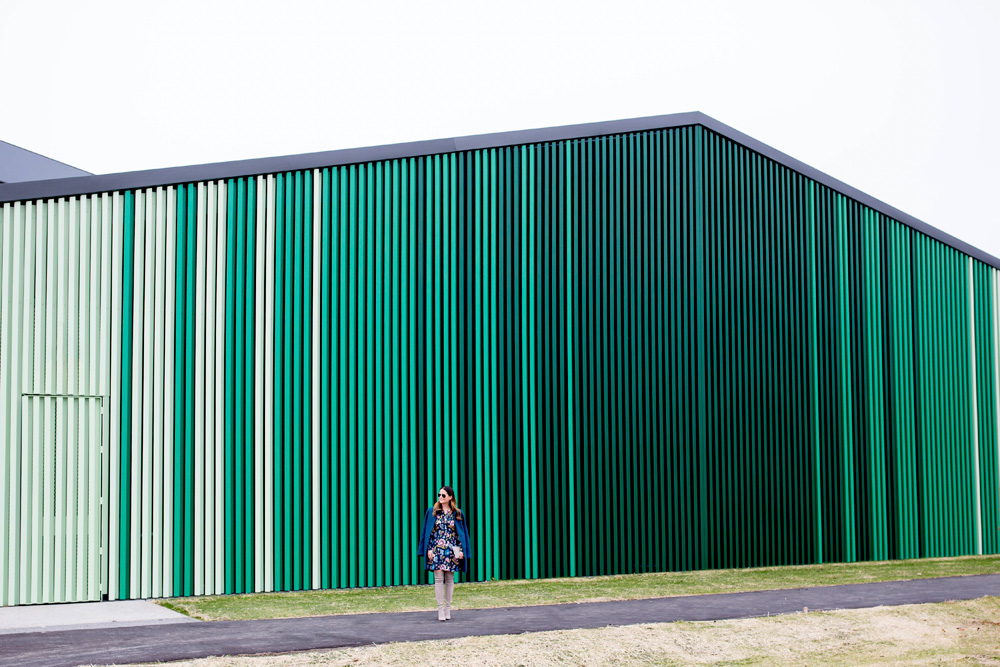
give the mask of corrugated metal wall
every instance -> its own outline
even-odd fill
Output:
[[[101,442],[110,425],[104,399],[112,393],[110,378],[112,366],[111,331],[112,203],[118,197],[105,194],[66,200],[4,205],[0,232],[0,478],[0,603],[8,604],[99,599],[102,581],[101,552],[107,553],[106,506],[100,503],[111,492]]]
[[[998,271],[720,136],[698,126],[3,205],[0,277],[0,510],[6,527],[0,539],[0,604],[143,597],[425,582],[414,550],[419,521],[439,484],[452,483],[472,520],[474,579],[564,576],[1000,552],[998,504]]]

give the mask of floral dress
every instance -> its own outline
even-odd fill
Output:
[[[426,570],[460,571],[461,567],[454,555],[453,548],[459,546],[454,513],[450,511],[442,514],[435,515],[435,522],[432,530],[429,550],[431,555],[427,560]]]

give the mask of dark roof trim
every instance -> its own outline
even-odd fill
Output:
[[[700,112],[683,113],[528,130],[506,132],[294,155],[121,173],[18,183],[0,184],[0,203],[25,200],[41,199],[232,178],[454,152],[611,135],[624,133],[700,125],[750,149],[983,262],[1000,269],[1000,259],[989,254],[885,203]]]

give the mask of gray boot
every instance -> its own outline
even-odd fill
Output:
[[[437,602],[438,614],[438,620],[443,621],[447,620],[445,598],[445,584],[444,586],[445,574],[443,571],[437,570],[434,571],[435,589],[435,594]]]
[[[454,584],[454,572],[444,572],[444,591],[445,595],[444,612],[446,621],[451,619],[451,603]]]

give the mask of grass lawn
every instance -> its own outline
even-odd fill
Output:
[[[636,599],[669,596],[719,593],[952,576],[1000,573],[1000,555],[957,558],[819,565],[608,576],[567,579],[501,581],[456,584],[453,606],[457,609],[522,606],[562,603]],[[158,601],[163,606],[202,620],[242,620],[344,614],[428,610],[434,607],[432,588],[424,586],[411,586],[176,598]]]
[[[829,612],[799,613],[773,617],[711,622],[680,622],[539,633],[392,644],[274,656],[209,658],[174,664],[195,667],[302,667],[309,665],[340,667],[443,665],[496,666],[603,665],[646,667],[682,665],[756,665],[774,667],[809,665],[848,667],[899,665],[1000,665],[1000,598],[994,597],[969,601]]]

